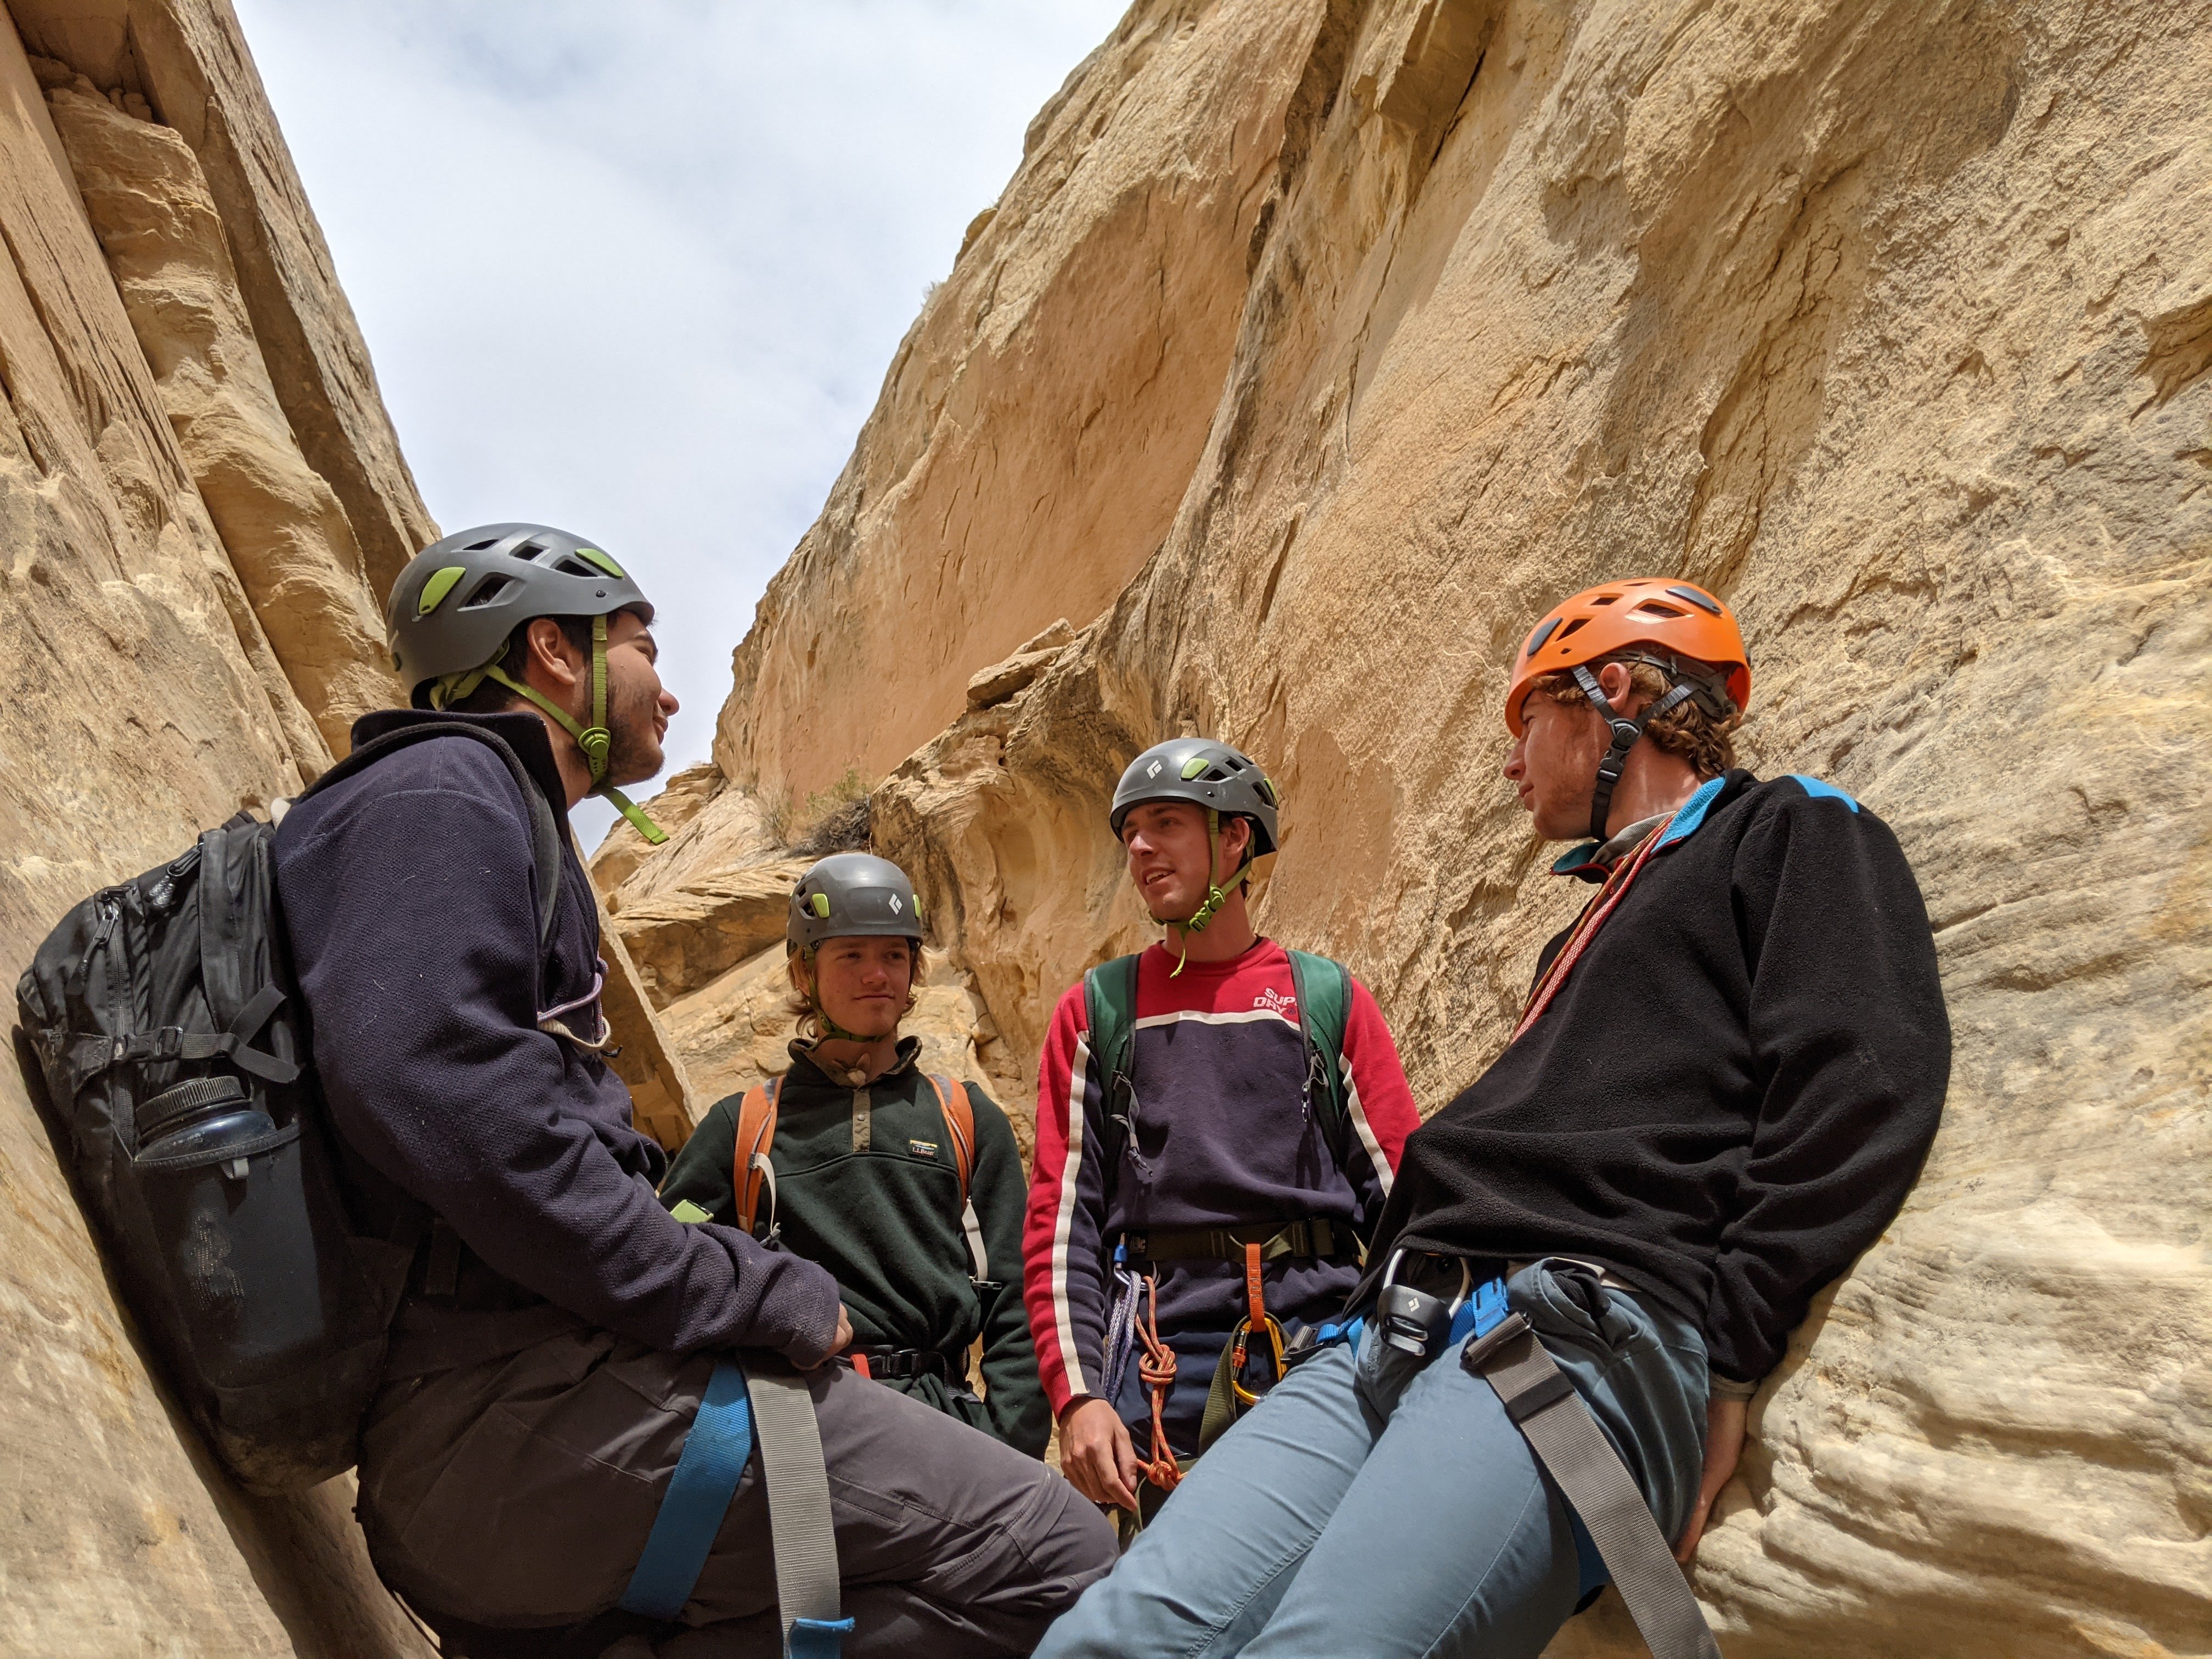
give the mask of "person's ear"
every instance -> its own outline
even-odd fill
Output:
[[[1239,816],[1224,821],[1222,832],[1224,863],[1225,869],[1232,871],[1249,859],[1254,842],[1253,825],[1248,818]]]
[[[1628,665],[1618,662],[1604,664],[1598,672],[1597,678],[1601,689],[1616,710],[1627,714],[1626,700],[1633,695],[1634,684],[1632,670]]]
[[[583,660],[555,619],[549,617],[534,618],[528,626],[529,659],[556,686],[565,688],[579,684],[583,672]]]

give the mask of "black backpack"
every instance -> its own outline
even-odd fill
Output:
[[[279,915],[270,852],[276,826],[242,812],[169,862],[80,902],[41,945],[18,984],[21,1038],[35,1054],[50,1112],[65,1130],[78,1199],[147,1347],[221,1461],[248,1489],[267,1495],[317,1484],[353,1466],[358,1423],[379,1382],[389,1328],[430,1214],[406,1199],[386,1228],[371,1231],[349,1207],[338,1164],[358,1170],[329,1125]],[[550,933],[561,876],[561,833],[550,806],[514,750],[495,733],[459,721],[422,721],[367,742],[316,781],[310,795],[417,741],[460,735],[484,744],[505,761],[531,809],[541,945]],[[221,1120],[228,1143],[193,1146],[194,1127]]]

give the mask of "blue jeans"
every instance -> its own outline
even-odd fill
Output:
[[[1036,1659],[1182,1658],[1243,1654],[1247,1659],[1538,1655],[1574,1609],[1579,1591],[1577,1552],[1569,1512],[1488,1383],[1463,1371],[1458,1343],[1426,1362],[1387,1346],[1370,1323],[1358,1348],[1331,1346],[1294,1371],[1202,1459],[1115,1568],[1046,1633]],[[1706,1355],[1697,1328],[1654,1303],[1601,1285],[1588,1269],[1555,1259],[1533,1264],[1511,1279],[1507,1293],[1604,1426],[1670,1539],[1687,1520],[1701,1474],[1707,1390]]]

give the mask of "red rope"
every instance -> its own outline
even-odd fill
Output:
[[[1634,854],[1611,874],[1592,905],[1587,908],[1547,971],[1532,992],[1527,1006],[1508,1042],[1517,1040],[1543,1013],[1602,922],[1620,903],[1638,873],[1664,839],[1675,815],[1672,814],[1646,837]]]
[[[1181,1472],[1169,1444],[1164,1425],[1164,1403],[1176,1376],[1176,1355],[1161,1340],[1157,1331],[1157,1281],[1154,1273],[1145,1276],[1146,1310],[1134,1320],[1135,1332],[1145,1351],[1138,1361],[1139,1375],[1151,1395],[1151,1460],[1139,1463],[1139,1474],[1164,1492],[1171,1492],[1181,1480]]]

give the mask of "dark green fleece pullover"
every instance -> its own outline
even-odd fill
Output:
[[[1051,1429],[1019,1287],[1026,1179],[1012,1129],[1002,1110],[971,1080],[966,1085],[976,1126],[971,1192],[988,1256],[988,1284],[975,1285],[962,1224],[957,1161],[935,1091],[917,1066],[919,1041],[903,1038],[892,1070],[859,1090],[831,1079],[811,1058],[808,1042],[793,1042],[770,1156],[775,1170],[775,1222],[785,1246],[833,1273],[854,1325],[855,1346],[934,1350],[945,1355],[955,1382],[928,1376],[887,1382],[1034,1455],[1042,1455]],[[665,1206],[688,1200],[722,1224],[736,1224],[733,1163],[741,1095],[716,1103],[678,1154],[660,1190]],[[965,1379],[969,1349],[981,1336],[984,1399],[978,1401]],[[757,1232],[768,1230],[768,1197],[763,1191]]]

